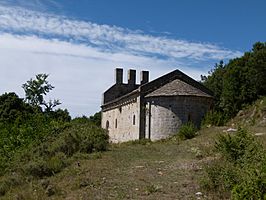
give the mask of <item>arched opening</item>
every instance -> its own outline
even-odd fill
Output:
[[[109,127],[109,121],[107,119],[106,124],[106,128],[108,131]]]
[[[135,115],[133,115],[133,125],[135,125]]]
[[[117,119],[115,119],[115,128],[117,128]]]

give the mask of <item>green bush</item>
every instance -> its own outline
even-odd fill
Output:
[[[256,158],[257,155],[258,157],[259,148],[262,148],[255,140],[254,136],[253,136],[245,130],[240,128],[235,135],[228,134],[226,135],[220,135],[218,139],[215,144],[215,148],[220,152],[223,157],[229,161],[236,163],[237,162],[248,162],[247,158],[248,159],[252,159]]]
[[[245,173],[241,174],[243,176],[242,180],[233,187],[232,192],[232,198],[233,200],[252,199],[262,199],[260,200],[266,199],[266,173],[265,168],[266,162],[264,162],[264,170],[256,169],[252,167],[247,170],[244,170]]]
[[[202,122],[202,125],[205,126],[211,125],[218,126],[223,126],[225,124],[227,120],[225,116],[222,112],[217,111],[213,111],[213,110],[209,112],[205,115],[205,116]]]
[[[207,180],[204,181],[204,186],[205,188],[217,190],[223,192],[227,190],[229,190],[239,181],[237,176],[238,170],[232,163],[228,162],[222,159],[220,160],[211,161],[213,162],[205,168],[207,175]]]
[[[66,156],[71,156],[75,153],[80,152],[84,153],[88,153],[100,151],[104,151],[106,150],[109,143],[109,137],[105,130],[104,130],[89,122],[86,123],[76,124],[76,121],[72,126],[71,128],[70,128],[60,135],[58,139],[52,144],[50,148],[50,152],[63,152]]]
[[[257,142],[253,135],[252,135],[243,129],[239,129],[235,134],[220,135],[215,145],[216,150],[221,154],[221,158],[217,160],[212,162],[209,166],[206,167],[206,172],[207,176],[205,182],[205,186],[207,185],[209,189],[216,189],[218,188],[224,191],[231,191],[232,199],[238,200],[243,199],[265,199],[266,195],[266,153],[262,146]]]
[[[47,168],[51,171],[52,171],[53,174],[60,172],[61,170],[67,166],[67,162],[65,161],[67,161],[66,156],[64,153],[61,152],[59,153],[54,156],[53,156],[46,161]]]
[[[28,163],[25,168],[24,170],[26,174],[34,177],[41,178],[51,176],[59,172],[64,168],[67,166],[67,162],[66,157],[63,153],[59,153],[54,156],[46,158],[42,157],[36,158]]]
[[[194,138],[196,135],[197,129],[195,125],[191,122],[188,122],[184,124],[180,127],[178,134],[178,135],[182,140]]]
[[[50,176],[53,175],[53,172],[47,167],[46,162],[43,158],[34,158],[36,159],[28,163],[25,167],[25,174],[28,175],[35,177],[41,178],[46,176]]]

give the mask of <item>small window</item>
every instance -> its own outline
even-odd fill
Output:
[[[106,124],[106,128],[108,131],[109,127],[109,121],[107,119]]]
[[[133,125],[135,125],[135,115],[133,115]]]
[[[115,119],[115,128],[117,128],[117,119]]]
[[[119,111],[121,114],[122,110],[122,107],[119,107]]]
[[[192,121],[191,113],[189,113],[188,116],[188,122]]]

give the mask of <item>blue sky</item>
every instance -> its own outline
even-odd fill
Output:
[[[221,59],[227,61],[232,58],[240,56],[246,51],[250,50],[256,41],[266,41],[266,28],[265,24],[266,14],[266,1],[260,0],[249,1],[245,0],[225,0],[221,1],[201,0],[133,0],[37,0],[0,0],[0,93],[14,91],[23,97],[22,84],[38,73],[50,73],[49,80],[55,87],[48,98],[58,98],[63,102],[62,107],[68,109],[73,117],[92,114],[100,109],[102,92],[113,84],[113,71],[115,67],[122,67],[126,70],[130,68],[141,70],[149,70],[152,79],[177,68],[198,80],[201,74],[205,74]]]

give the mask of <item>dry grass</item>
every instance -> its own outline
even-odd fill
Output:
[[[170,139],[152,143],[140,144],[132,142],[114,145],[111,146],[107,152],[88,154],[75,154],[72,158],[71,165],[67,167],[59,173],[51,177],[47,178],[27,181],[22,185],[13,187],[5,196],[0,199],[15,199],[20,200],[24,199],[29,200],[34,199],[63,199],[73,200],[80,199],[88,200],[129,199],[160,200],[183,199],[198,199],[197,192],[203,192],[199,199],[228,199],[228,194],[220,194],[214,191],[207,192],[200,188],[200,183],[204,176],[203,166],[207,163],[217,158],[216,152],[213,152],[214,142],[218,134],[223,134],[226,129],[236,127],[238,122],[245,123],[247,128],[254,133],[265,133],[258,136],[266,147],[266,125],[264,123],[266,106],[264,97],[263,102],[258,102],[256,105],[259,109],[251,107],[229,123],[228,127],[213,127],[202,129],[195,138],[189,140],[181,141],[176,137]]]
[[[198,136],[190,140],[180,141],[176,138],[153,143],[139,144],[126,143],[124,144],[112,145],[107,152],[88,155],[84,154],[77,154],[73,159],[72,165],[66,168],[61,172],[52,177],[40,180],[34,180],[19,187],[15,187],[2,198],[5,199],[87,199],[150,199],[196,199],[195,193],[201,191],[199,182],[204,173],[202,169],[202,165],[212,159],[214,154],[212,148],[214,142],[213,138],[224,129],[215,127],[202,130]],[[204,197],[201,199],[208,199],[208,197]]]

